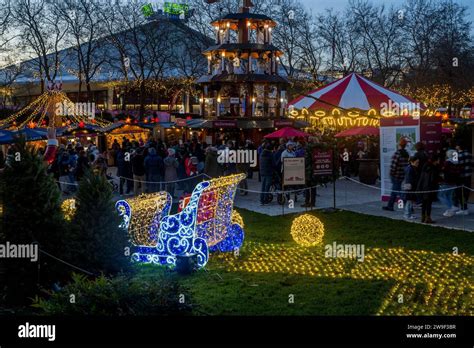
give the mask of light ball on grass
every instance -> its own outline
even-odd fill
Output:
[[[316,217],[309,214],[305,214],[298,217],[293,220],[291,230],[291,234],[295,242],[300,245],[309,247],[317,245],[321,243],[323,239],[324,233],[324,226],[322,222]]]

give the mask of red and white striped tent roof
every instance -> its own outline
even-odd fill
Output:
[[[366,110],[375,109],[378,113],[384,107],[384,103],[390,105],[389,103],[398,103],[399,107],[405,106],[409,109],[416,108],[415,106],[408,106],[419,103],[413,99],[402,95],[392,90],[386,88],[356,73],[352,73],[344,77],[318,89],[312,91],[306,94],[322,100],[323,102],[314,99],[304,95],[297,98],[289,103],[289,106],[299,110],[303,109],[314,110],[331,110],[337,107],[345,109],[353,109]],[[418,109],[424,109],[424,107],[420,102]]]

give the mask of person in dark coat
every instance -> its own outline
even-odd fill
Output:
[[[415,146],[416,152],[414,156],[415,158],[419,159],[419,168],[423,168],[425,164],[428,160],[428,154],[426,153],[424,144],[421,142],[419,142],[415,144]]]
[[[156,149],[151,146],[148,150],[148,154],[145,158],[144,163],[146,174],[147,188],[147,192],[156,192],[160,190],[162,185],[159,183],[163,181],[164,171],[164,163],[162,157],[158,155]]]
[[[433,155],[431,159],[429,159],[421,170],[420,176],[417,187],[417,191],[426,191],[423,193],[421,193],[422,201],[422,217],[421,222],[430,224],[435,223],[431,218],[432,203],[437,197],[437,190],[439,190],[439,176],[440,174],[438,166],[439,164],[439,158],[437,155]]]
[[[260,156],[260,166],[261,188],[260,201],[261,205],[266,205],[269,201],[269,197],[268,197],[270,189],[272,182],[274,171],[274,165],[273,154],[270,148],[271,148],[270,144],[265,144]]]
[[[206,155],[205,162],[204,173],[212,178],[216,178],[222,176],[223,174],[223,170],[222,166],[218,163],[218,152],[216,148],[211,146],[206,149]]]
[[[133,188],[133,180],[132,182],[133,175],[130,154],[126,149],[120,149],[117,153],[117,175],[119,178],[119,191],[120,195],[123,195],[123,187],[126,182],[126,195],[130,194],[130,193]]]
[[[419,174],[418,169],[420,161],[417,157],[411,157],[409,161],[409,165],[405,169],[405,177],[404,182],[402,186],[404,193],[404,215],[405,219],[409,220],[415,218],[413,214],[413,204],[417,199],[415,192],[419,178]]]
[[[90,167],[87,156],[86,152],[82,149],[79,153],[79,156],[77,160],[76,173],[75,171],[76,176],[76,180],[79,182],[84,175],[86,171],[90,169]]]
[[[392,184],[391,193],[387,206],[383,206],[383,210],[394,211],[394,205],[396,200],[400,193],[402,184],[404,179],[405,169],[408,164],[409,155],[405,148],[406,148],[408,142],[406,138],[401,138],[399,141],[399,148],[394,154],[392,158],[390,169],[390,176]]]

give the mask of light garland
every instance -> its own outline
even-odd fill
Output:
[[[75,104],[69,99],[65,93],[59,90],[48,90],[41,95],[36,99],[18,112],[0,121],[0,126],[6,126],[12,123],[16,123],[17,119],[21,121],[17,128],[21,128],[29,124],[36,124],[41,126],[44,119],[49,112],[48,116],[52,118],[51,124],[61,124],[64,122],[69,121],[74,123],[95,124],[104,127],[109,125],[111,123],[96,117],[91,121],[88,115],[82,115],[74,113],[69,115],[57,115],[56,112],[57,105],[62,104],[67,105],[70,110],[75,110],[74,106]]]
[[[317,245],[321,243],[324,235],[324,226],[322,222],[316,217],[312,215],[308,214],[304,214],[294,219],[292,223],[291,230],[291,234],[296,243],[303,246],[313,246]]]

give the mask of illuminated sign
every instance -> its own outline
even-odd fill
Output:
[[[152,4],[148,3],[149,4],[144,5],[141,10],[142,10],[142,14],[146,17],[151,17],[154,13],[153,7]]]
[[[163,12],[169,15],[178,15],[178,16],[182,14],[187,15],[189,12],[189,5],[185,4],[178,3],[164,2]]]
[[[162,9],[160,8],[155,10],[154,5],[150,3],[145,4],[141,9],[142,14],[145,18],[152,19],[158,17],[165,17],[171,20],[185,20],[189,18],[193,15],[193,10],[190,9],[188,4],[171,2],[165,2]]]

